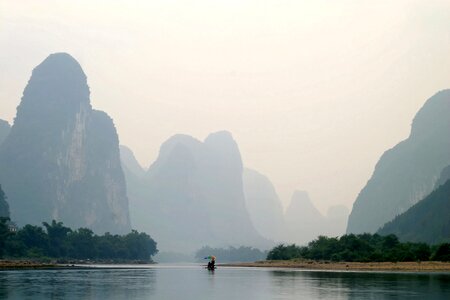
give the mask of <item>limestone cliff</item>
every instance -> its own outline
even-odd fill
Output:
[[[436,189],[441,185],[445,184],[449,179],[450,181],[450,165],[446,167],[445,167],[442,171],[438,181],[437,182],[435,187]]]
[[[450,181],[448,178],[447,181],[423,199],[402,214],[398,215],[391,221],[386,224],[377,232],[382,235],[394,234],[398,236],[401,241],[414,242],[422,242],[430,244],[450,243]]]
[[[405,211],[429,194],[434,188],[443,168],[450,165],[450,90],[444,90],[431,97],[420,110],[414,118],[410,136],[405,140],[383,154],[376,166],[373,175],[357,197],[348,221],[347,233],[375,232],[384,224]]]
[[[0,186],[0,217],[10,217],[9,208],[9,206],[6,200],[6,196],[3,191],[1,185]]]
[[[8,122],[0,119],[0,146],[6,138],[9,133],[10,129],[10,126]]]
[[[36,224],[53,219],[59,220],[72,227],[88,227],[99,233],[107,232],[122,233],[130,231],[130,225],[125,181],[120,161],[118,138],[112,119],[103,112],[93,110],[90,103],[90,94],[85,74],[76,60],[68,54],[58,53],[51,55],[35,68],[25,90],[10,133],[0,148],[0,180],[9,199],[12,219],[20,225],[29,223]]]

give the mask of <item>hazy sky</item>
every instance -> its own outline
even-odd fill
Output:
[[[175,133],[186,133],[203,140],[211,131],[230,130],[239,145],[245,165],[266,174],[273,182],[284,204],[288,204],[294,189],[307,190],[315,204],[324,212],[329,205],[344,204],[350,208],[357,195],[369,178],[378,159],[383,152],[408,136],[412,118],[427,99],[439,90],[450,87],[450,1],[399,1],[360,0],[348,1],[261,1],[232,0],[214,1],[163,0],[157,1],[49,1],[0,1],[0,117],[11,122],[32,69],[52,52],[68,52],[78,60],[87,74],[93,107],[106,111],[114,120],[122,143],[132,148],[141,163],[147,167],[157,157],[159,145]]]

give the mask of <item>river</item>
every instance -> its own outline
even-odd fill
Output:
[[[124,266],[113,268],[0,271],[0,299],[162,299],[166,300],[177,299],[193,300],[206,299],[244,299],[248,300],[259,299],[450,299],[450,274],[365,272],[332,272],[263,268],[235,268],[221,267],[214,272],[208,271],[199,266],[151,265],[153,266]]]

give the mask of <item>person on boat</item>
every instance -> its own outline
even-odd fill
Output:
[[[208,262],[207,269],[210,270],[214,270],[215,268],[215,256],[209,256],[208,258],[211,260]]]
[[[211,266],[210,270],[214,270],[215,268],[215,256],[213,256],[212,255],[211,260],[210,262]]]

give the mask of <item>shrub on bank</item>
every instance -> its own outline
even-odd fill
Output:
[[[320,236],[316,239],[312,241],[306,247],[301,247],[294,244],[290,245],[281,244],[270,250],[267,256],[267,260],[282,260],[299,259],[322,260],[336,261],[359,262],[392,262],[437,260],[442,261],[450,261],[450,244],[448,243],[439,245],[432,250],[430,246],[424,243],[401,243],[395,235],[381,236],[377,234],[370,234],[366,233],[357,235],[351,234],[339,237],[330,237]]]

